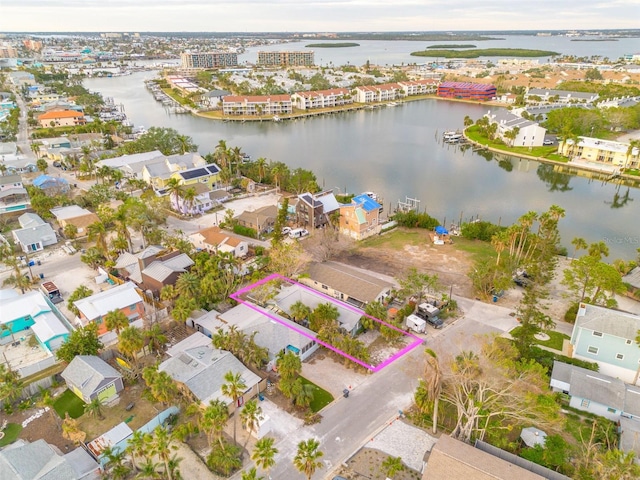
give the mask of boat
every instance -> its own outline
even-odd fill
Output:
[[[278,115],[274,115],[272,118],[273,121],[276,122],[280,122],[281,120],[281,119]]]
[[[393,107],[397,106],[397,103],[393,102],[390,102],[388,103],[387,104],[388,107]]]
[[[463,135],[459,133],[455,133],[451,134],[450,132],[447,132],[444,137],[444,142],[449,143],[458,143],[462,141],[463,139]]]

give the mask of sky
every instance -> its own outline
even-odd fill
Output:
[[[198,31],[207,32],[331,32],[354,31],[429,31],[486,30],[618,29],[640,27],[640,0],[542,0],[524,2],[519,0],[236,0],[0,0],[0,32],[28,31],[67,32],[74,31],[97,32]]]

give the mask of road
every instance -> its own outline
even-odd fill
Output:
[[[320,441],[320,449],[325,454],[322,458],[324,465],[313,477],[314,479],[331,478],[334,470],[373,437],[375,433],[397,416],[399,411],[408,409],[413,404],[413,395],[423,368],[424,350],[419,347],[377,373],[373,374],[352,390],[348,398],[340,397],[322,412],[323,418],[320,424],[295,430],[275,444],[279,451],[275,468],[271,474],[272,478],[301,479],[305,478],[295,468],[291,462],[297,451],[297,443],[313,437]],[[461,297],[455,297],[464,314],[440,330],[428,329],[425,337],[425,346],[435,350],[441,361],[455,356],[464,350],[474,350],[480,347],[482,336],[488,334],[500,334],[508,331],[518,325],[510,309]]]

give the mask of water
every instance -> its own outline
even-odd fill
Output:
[[[224,139],[228,146],[239,146],[252,157],[284,162],[292,168],[302,167],[313,170],[321,187],[354,193],[374,191],[383,197],[386,210],[407,196],[419,199],[421,208],[447,224],[476,217],[507,225],[529,210],[541,212],[556,203],[568,212],[560,225],[563,243],[572,253],[571,240],[578,235],[589,242],[605,241],[611,249],[611,258],[633,259],[640,244],[640,209],[639,190],[587,178],[554,172],[552,167],[512,157],[488,160],[478,153],[442,144],[441,137],[443,131],[461,128],[466,114],[475,119],[485,114],[488,107],[436,100],[410,102],[398,107],[354,112],[288,122],[225,123],[187,115],[170,115],[144,87],[143,80],[155,77],[155,72],[143,72],[123,77],[85,79],[85,85],[91,90],[98,91],[124,105],[128,117],[135,125],[169,127],[192,137],[202,154],[213,151],[219,140]]]
[[[435,58],[410,56],[411,52],[422,50],[431,45],[456,44],[474,44],[478,49],[493,48],[520,48],[544,50],[557,52],[563,55],[573,55],[579,57],[598,55],[614,60],[624,55],[637,52],[640,40],[636,38],[620,38],[615,41],[593,42],[571,41],[571,38],[558,36],[544,37],[521,35],[506,36],[489,35],[494,38],[504,38],[504,40],[472,41],[461,40],[441,41],[392,41],[358,40],[359,47],[333,48],[314,48],[316,65],[363,65],[367,62],[378,65],[396,65],[414,63],[431,63]],[[252,47],[237,58],[240,63],[247,62],[256,63],[258,51],[299,50],[309,50],[306,45],[314,43],[331,43],[330,41],[309,39],[299,42]],[[500,58],[494,57],[483,57],[479,60],[495,62]],[[541,57],[538,62],[545,63],[550,57]]]

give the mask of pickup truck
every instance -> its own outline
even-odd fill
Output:
[[[440,309],[428,303],[422,303],[418,305],[416,310],[415,315],[423,319],[434,328],[439,329],[443,327],[444,323],[438,316]]]

